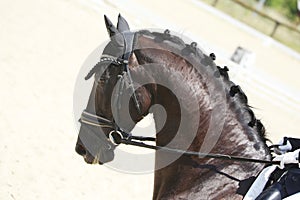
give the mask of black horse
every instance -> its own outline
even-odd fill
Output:
[[[100,62],[87,74],[87,79],[95,74],[95,79],[88,104],[80,119],[82,123],[76,147],[76,151],[83,156],[87,163],[96,163],[103,164],[114,159],[114,150],[119,143],[130,137],[127,133],[131,131],[136,123],[149,113],[153,113],[157,131],[155,145],[172,149],[179,149],[190,152],[201,152],[267,160],[271,158],[269,150],[266,144],[264,125],[255,116],[247,101],[247,98],[239,86],[230,81],[227,67],[221,68],[214,63],[215,58],[214,54],[206,55],[198,48],[195,42],[187,44],[180,38],[171,34],[168,29],[162,33],[144,30],[135,32],[130,32],[128,24],[125,19],[119,16],[117,28],[113,25],[109,19],[105,17],[106,26],[111,40],[104,50]],[[153,199],[242,199],[244,193],[247,188],[247,183],[262,170],[265,164],[252,162],[242,162],[204,157],[193,155],[179,154],[157,149],[155,157],[155,174]],[[155,109],[157,104],[161,105],[165,109]]]

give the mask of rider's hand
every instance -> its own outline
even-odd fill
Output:
[[[284,154],[288,152],[292,152],[300,148],[300,139],[296,138],[284,137],[278,143],[274,149],[274,152],[279,155]]]
[[[300,149],[296,150],[292,152],[288,152],[284,154],[276,156],[273,160],[274,161],[280,161],[280,168],[283,169],[285,164],[299,164],[299,169],[300,167],[299,161],[300,153]]]

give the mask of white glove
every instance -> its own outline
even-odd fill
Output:
[[[275,153],[280,155],[292,150],[292,146],[289,140],[285,137],[283,138],[278,142],[278,146],[275,150]]]
[[[296,150],[292,152],[284,153],[286,154],[276,156],[273,160],[274,161],[280,161],[280,168],[283,169],[285,164],[299,164],[299,167],[300,169],[299,158],[300,149],[299,149],[297,150]]]

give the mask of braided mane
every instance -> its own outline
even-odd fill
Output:
[[[192,61],[192,64],[198,64],[205,66],[211,70],[215,78],[219,80],[223,85],[225,89],[226,97],[229,104],[230,109],[235,113],[240,123],[252,129],[250,137],[255,137],[255,135],[259,135],[259,140],[263,141],[266,146],[266,141],[270,141],[266,137],[266,131],[264,126],[260,120],[256,118],[251,106],[249,106],[248,102],[248,98],[239,85],[237,85],[230,80],[228,73],[229,70],[227,66],[221,67],[216,65],[214,61],[216,58],[215,54],[211,53],[209,56],[204,54],[197,46],[197,42],[193,42],[190,44],[186,44],[179,36],[171,35],[168,29],[163,33],[155,32],[151,32],[147,30],[143,30],[138,32],[139,34],[150,37],[154,37],[154,41],[161,44],[162,48],[172,52],[176,52]]]

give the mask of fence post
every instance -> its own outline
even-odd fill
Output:
[[[273,30],[271,34],[269,35],[272,37],[273,37],[277,29],[280,24],[278,21],[275,21],[275,25]]]

